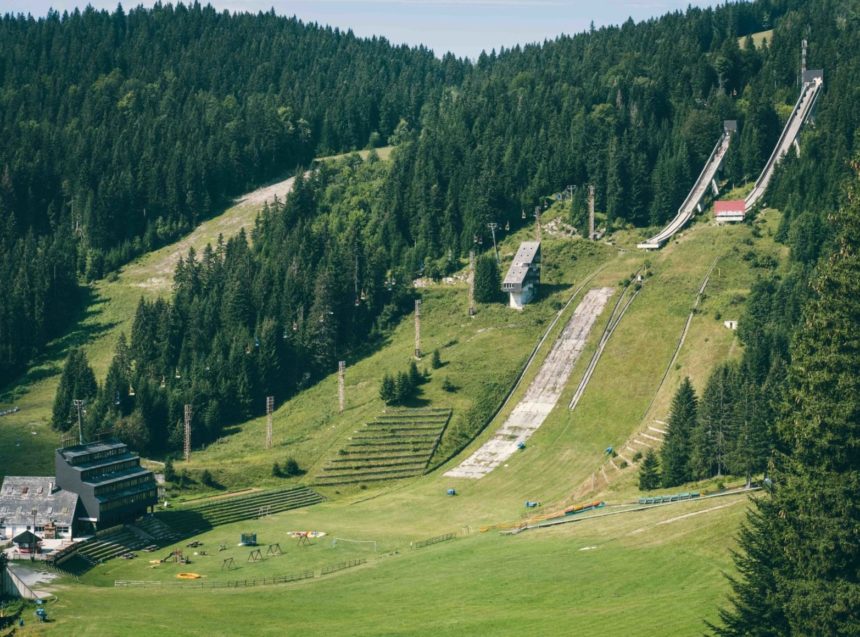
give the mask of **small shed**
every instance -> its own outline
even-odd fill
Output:
[[[715,218],[718,223],[740,222],[744,221],[746,205],[744,200],[723,200],[715,202]]]
[[[41,539],[31,531],[27,530],[20,533],[13,538],[12,542],[21,553],[38,553],[40,542],[41,544]]]

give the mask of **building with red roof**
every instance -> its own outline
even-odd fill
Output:
[[[743,222],[745,215],[745,201],[741,199],[739,200],[730,200],[716,201],[714,205],[715,207],[715,218],[718,223],[733,222]]]

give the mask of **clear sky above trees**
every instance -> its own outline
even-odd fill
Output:
[[[570,34],[587,30],[592,20],[597,27],[624,22],[629,16],[637,21],[693,6],[711,6],[720,3],[715,0],[587,0],[214,0],[210,3],[218,8],[233,11],[268,11],[272,6],[279,15],[295,15],[301,19],[353,30],[359,36],[381,35],[395,43],[424,44],[440,56],[449,51],[459,56],[477,57],[482,51],[551,39],[562,33]],[[9,0],[2,3],[2,12],[45,14],[50,7],[62,11],[90,4],[96,8],[114,9],[118,0]],[[127,10],[142,3],[135,0],[129,0],[122,5]],[[153,0],[143,0],[142,5],[151,6]]]

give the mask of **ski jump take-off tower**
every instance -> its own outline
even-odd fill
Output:
[[[744,201],[743,210],[731,208],[732,215],[725,215],[724,221],[735,221],[743,218],[745,213],[753,209],[761,200],[779,163],[793,145],[799,154],[798,135],[803,125],[808,119],[820,94],[824,79],[823,70],[806,70],[805,65],[805,45],[804,47],[800,95],[774,149],[753,188]],[[701,213],[702,207],[701,203],[710,184],[715,197],[719,193],[715,177],[722,164],[733,136],[738,129],[735,121],[727,121],[724,125],[724,132],[714,149],[690,192],[672,221],[658,234],[637,246],[644,249],[659,249],[691,219],[697,209]]]

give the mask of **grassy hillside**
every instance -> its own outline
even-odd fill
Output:
[[[529,626],[541,634],[568,634],[575,628],[589,634],[689,634],[699,632],[727,587],[721,573],[732,568],[729,553],[744,508],[742,497],[679,504],[650,511],[609,517],[508,537],[479,529],[516,523],[535,513],[522,502],[540,500],[540,513],[596,496],[614,505],[638,498],[635,466],[618,470],[606,463],[605,446],[620,448],[634,432],[665,416],[673,392],[685,374],[700,388],[714,364],[738,353],[736,337],[722,322],[735,318],[757,273],[751,254],[781,255],[772,238],[779,214],[768,210],[756,226],[716,227],[704,218],[659,252],[647,254],[633,249],[641,233],[618,232],[610,245],[544,236],[546,296],[522,313],[499,306],[481,306],[475,319],[467,318],[464,282],[423,287],[422,350],[440,349],[444,367],[433,371],[414,405],[453,408],[450,436],[468,425],[466,414],[485,403],[488,417],[542,336],[576,290],[582,289],[551,330],[519,387],[491,424],[460,453],[429,475],[380,485],[353,485],[321,489],[331,500],[318,506],[216,528],[199,537],[209,556],[193,556],[191,565],[150,565],[147,559],[116,560],[95,568],[78,583],[59,585],[50,632],[75,635],[148,634],[217,634],[246,630],[266,634],[287,625],[304,634],[520,634]],[[275,448],[263,450],[264,420],[248,421],[177,467],[195,474],[206,467],[229,488],[287,482],[271,476],[271,464],[293,456],[308,473],[297,480],[309,482],[358,427],[384,410],[377,391],[382,372],[406,369],[413,349],[413,322],[407,317],[380,348],[348,363],[346,412],[338,414],[334,375],[287,402],[275,415]],[[558,404],[524,450],[481,480],[453,479],[442,475],[486,440],[514,407],[585,290],[602,285],[616,286],[645,263],[650,276],[608,343],[586,392],[573,413],[566,408],[610,315],[611,301],[593,330]],[[367,559],[365,565],[298,583],[249,589],[171,592],[164,590],[111,588],[115,580],[175,581],[177,568],[201,573],[209,581],[246,580],[316,570],[352,559]],[[112,300],[102,311],[135,302],[140,290],[158,294],[156,254],[102,284]],[[261,544],[279,543],[286,555],[248,564],[247,549],[235,547],[240,532],[257,531]],[[707,272],[712,276],[675,363],[669,366],[696,295]],[[285,533],[310,528],[329,533],[310,547],[298,547]],[[95,365],[109,355],[114,329],[90,342]],[[455,533],[458,539],[416,551],[409,543],[445,533]],[[377,552],[348,542],[332,547],[333,537],[376,541]],[[502,241],[503,259],[510,259],[524,232]],[[108,314],[90,320],[121,324],[129,318]],[[221,570],[223,556],[235,557],[236,571]],[[460,389],[452,393],[441,388],[445,378]],[[317,612],[316,600],[325,600],[326,613]],[[44,392],[51,378],[33,384]],[[449,487],[457,488],[457,498],[444,495]]]
[[[295,584],[226,590],[140,589],[102,588],[116,576],[132,575],[149,580],[176,581],[175,570],[196,570],[211,577],[238,580],[298,572],[301,568],[334,564],[358,556],[356,550],[332,547],[328,536],[303,549],[285,538],[284,529],[309,522],[303,517],[254,524],[262,542],[280,541],[286,554],[257,564],[237,560],[239,568],[224,576],[218,555],[198,558],[189,566],[169,565],[147,570],[146,564],[123,562],[124,572],[106,572],[81,584],[60,587],[57,603],[49,607],[54,623],[25,630],[18,634],[115,635],[220,635],[224,634],[381,635],[505,635],[524,634],[561,635],[700,634],[704,618],[715,619],[714,604],[728,587],[721,573],[732,567],[727,549],[744,509],[742,496],[731,501],[690,503],[522,534],[514,537],[476,533],[415,551],[404,541],[388,543],[376,555],[365,553],[366,565]],[[234,541],[247,524],[220,529],[202,538],[211,548],[218,540]],[[341,509],[341,524],[327,528],[338,535],[351,523]],[[378,533],[387,536],[387,528],[380,524]]]

